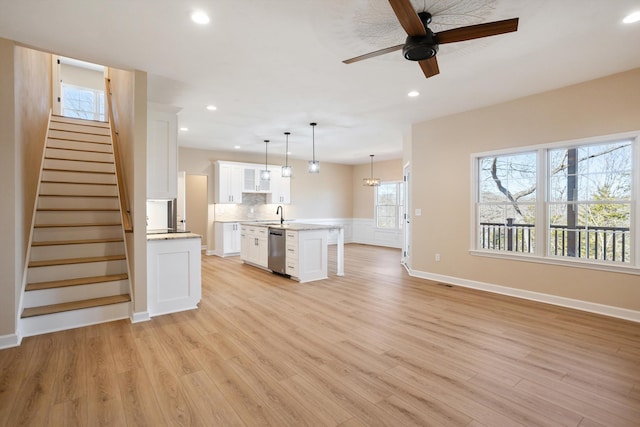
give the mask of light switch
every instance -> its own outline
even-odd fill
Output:
[[[421,216],[422,212],[421,213],[421,209],[417,208],[416,210],[415,208],[415,216]]]

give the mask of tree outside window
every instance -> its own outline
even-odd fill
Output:
[[[104,100],[104,91],[100,91],[93,89],[64,84],[62,86],[62,116],[92,120],[105,121]]]

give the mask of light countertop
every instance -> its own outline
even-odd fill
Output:
[[[341,229],[344,227],[341,225],[327,224],[319,224],[299,223],[295,222],[291,223],[286,223],[282,225],[278,222],[275,223],[271,222],[244,222],[243,225],[247,225],[252,226],[273,228],[296,231],[315,230],[326,230]]]
[[[147,241],[164,240],[184,239],[188,239],[201,238],[202,236],[194,233],[190,233],[172,233],[150,234],[147,235]]]

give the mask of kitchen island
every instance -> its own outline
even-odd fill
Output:
[[[328,233],[333,230],[338,230],[337,249],[336,254],[337,276],[344,276],[344,228],[339,225],[297,223],[270,223],[256,222],[254,223],[242,223],[241,228],[241,258],[245,263],[284,274],[302,283],[328,278]],[[270,247],[270,230],[274,230],[274,234],[284,234],[284,242],[280,243],[285,250],[281,251],[275,250],[273,240]],[[285,269],[277,272],[270,264],[269,254],[271,250],[272,266],[274,257],[278,257],[284,264]]]
[[[150,317],[186,310],[195,309],[201,298],[201,235],[185,232],[171,233],[147,234],[147,259],[148,309]]]

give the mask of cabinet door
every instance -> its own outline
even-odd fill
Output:
[[[257,237],[256,254],[256,258],[254,262],[258,265],[267,268],[268,266],[268,239],[264,237]]]
[[[258,189],[256,184],[258,173],[257,169],[253,168],[245,167],[243,170],[243,192],[257,192]]]
[[[241,242],[240,243],[241,246],[240,251],[240,256],[242,260],[246,261],[250,261],[250,250],[254,243],[254,238],[248,234],[249,233],[243,230],[240,237]]]
[[[177,116],[175,112],[167,111],[158,111],[149,106],[147,125],[147,198],[172,199],[177,197]]]
[[[238,204],[242,202],[242,167],[237,165],[221,163],[216,163],[216,195],[215,199],[216,203],[233,204]]]

